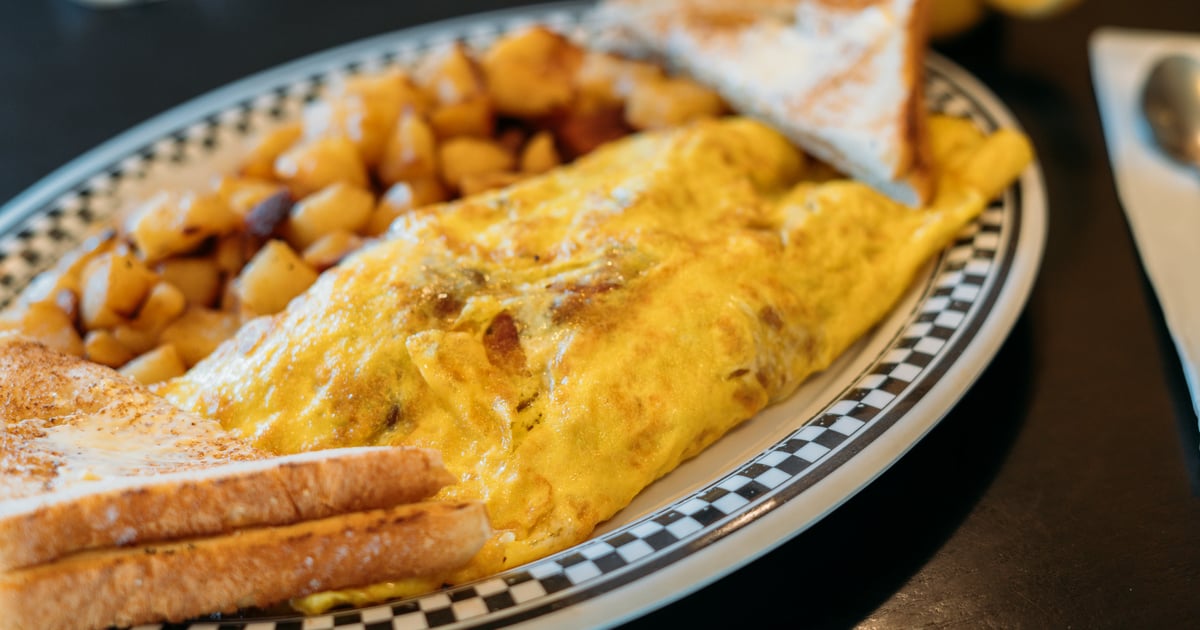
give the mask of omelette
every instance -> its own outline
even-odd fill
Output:
[[[745,118],[726,118],[626,138],[552,172],[494,192],[412,211],[396,220],[387,236],[332,268],[279,315],[254,320],[188,373],[159,390],[182,408],[209,415],[259,448],[282,453],[356,445],[392,444],[435,448],[459,481],[437,495],[444,500],[481,499],[498,533],[467,568],[445,579],[457,583],[522,564],[578,543],[651,483],[823,369],[890,310],[925,263],[981,211],[988,196],[1005,187],[1030,159],[1028,144],[1019,134],[1003,131],[986,138],[963,121],[931,120],[941,173],[935,198],[926,208],[904,207],[859,182],[835,178],[769,127]],[[345,596],[358,602],[397,593],[384,589]]]

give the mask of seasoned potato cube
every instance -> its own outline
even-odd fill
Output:
[[[95,259],[84,269],[82,279],[82,296],[80,302],[80,312],[83,325],[88,329],[111,326],[130,316],[139,308],[157,277],[125,247],[119,247],[115,251],[104,254]]]
[[[552,119],[550,127],[557,137],[562,148],[572,157],[586,154],[602,144],[621,138],[633,131],[626,122],[623,106],[581,93],[567,110]]]
[[[361,236],[345,230],[338,230],[324,235],[304,250],[302,258],[304,262],[318,271],[323,271],[339,263],[345,256],[361,247],[363,240]]]
[[[425,56],[415,69],[413,77],[414,82],[430,99],[436,105],[449,105],[471,100],[486,94],[480,72],[475,63],[461,43],[454,41]]]
[[[240,217],[246,217],[248,213],[265,199],[286,190],[282,184],[269,180],[251,177],[226,176],[219,179],[216,186],[216,192],[231,210]]]
[[[381,157],[388,138],[403,108],[410,107],[425,110],[425,98],[402,72],[392,71],[383,74],[352,77],[334,86],[323,100],[305,111],[304,129],[306,137],[345,136],[356,146],[365,164],[369,167],[375,165]]]
[[[442,106],[432,111],[429,116],[429,123],[437,138],[448,138],[458,136],[490,137],[494,133],[495,121],[490,101],[486,98],[476,98],[466,101]]]
[[[155,284],[150,291],[132,323],[135,327],[151,331],[159,331],[183,313],[187,305],[187,301],[183,292],[172,283],[160,281]]]
[[[184,374],[186,367],[174,345],[164,344],[131,360],[120,368],[119,372],[145,385],[150,385],[171,379]]]
[[[218,270],[227,278],[236,275],[264,242],[260,239],[249,237],[243,233],[235,233],[218,240],[212,255],[212,259]]]
[[[317,279],[317,273],[302,260],[291,247],[282,241],[272,240],[267,243],[244,268],[237,279],[235,287],[236,298],[242,307],[253,315],[273,314],[283,310],[289,301],[307,289]]]
[[[117,241],[116,231],[107,229],[102,232],[87,238],[78,246],[60,258],[54,267],[40,273],[20,292],[16,304],[23,305],[44,301],[50,301],[64,307],[63,299],[71,299],[77,302],[78,294],[81,289],[81,277],[83,269],[98,256],[112,250]],[[71,293],[73,298],[64,298],[64,291]],[[72,314],[72,310],[64,308],[64,312]]]
[[[297,121],[273,128],[261,134],[242,162],[241,173],[249,177],[269,179],[274,177],[274,163],[278,156],[288,149],[302,137],[302,127]]]
[[[369,236],[377,236],[385,233],[395,218],[415,208],[448,200],[448,192],[438,179],[431,177],[405,182],[399,182],[391,186],[380,199],[363,232]]]
[[[528,176],[523,173],[505,171],[495,171],[465,175],[461,181],[460,191],[463,196],[470,196],[481,192],[506,187]]]
[[[119,367],[134,358],[135,353],[119,342],[111,332],[104,330],[93,330],[88,333],[83,340],[84,348],[84,358],[94,362],[111,367]]]
[[[158,345],[158,336],[162,330],[148,330],[137,328],[128,323],[121,323],[109,329],[115,340],[125,347],[129,349],[136,355],[147,352]]]
[[[521,152],[520,165],[520,170],[525,173],[532,174],[539,174],[558,166],[561,162],[553,137],[549,132],[543,131],[533,136]]]
[[[235,314],[201,307],[189,307],[184,313],[165,328],[160,335],[160,343],[173,345],[186,366],[190,367],[212,352],[221,342],[233,336],[239,325],[239,319]]]
[[[294,203],[291,193],[285,189],[262,199],[246,213],[244,220],[246,233],[253,237],[266,238],[273,234],[290,213]]]
[[[443,181],[455,188],[460,188],[463,180],[468,176],[512,170],[515,165],[515,157],[494,141],[465,137],[449,139],[439,147],[439,161],[441,165]]]
[[[179,291],[188,305],[211,306],[217,297],[221,282],[221,271],[214,258],[204,257],[188,257],[186,258],[172,258],[159,263],[157,270],[161,278]],[[239,262],[238,269],[242,266]]]
[[[344,136],[317,138],[297,146],[280,155],[275,162],[275,175],[287,184],[295,197],[300,198],[334,183],[343,182],[359,188],[367,188],[369,181],[366,167],[355,145]]]
[[[589,51],[585,53],[575,78],[578,89],[587,95],[614,104],[621,104],[639,83],[659,81],[666,76],[660,66],[646,62],[626,59],[605,53]]]
[[[539,25],[502,38],[489,48],[481,60],[481,65],[496,111],[503,115],[525,118],[533,118],[547,115],[566,106],[572,100],[575,90],[575,75],[582,60],[582,50],[564,37]]]
[[[410,110],[404,113],[397,124],[389,141],[378,169],[379,178],[386,184],[392,184],[400,181],[431,177],[437,175],[437,141],[432,127],[420,116]]]
[[[370,192],[338,182],[300,200],[292,209],[289,219],[288,231],[289,239],[300,248],[306,248],[324,235],[337,231],[356,232],[365,226],[376,202]]]
[[[76,356],[82,356],[84,352],[83,342],[75,328],[71,318],[51,302],[42,301],[5,313],[5,321],[4,328],[19,330],[23,335],[34,339],[57,351]]]
[[[658,129],[679,126],[697,119],[722,115],[726,109],[723,101],[715,91],[690,80],[679,78],[668,78],[658,81],[646,81],[638,83],[629,95],[626,104],[625,116],[630,125],[637,129]]]
[[[232,232],[242,221],[217,194],[196,194],[189,192],[178,194],[162,192],[142,204],[128,219],[127,228],[131,239],[145,261],[154,262],[171,255],[189,252],[194,249],[207,238]]]

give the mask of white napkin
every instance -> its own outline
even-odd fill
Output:
[[[1139,251],[1144,268],[1155,291],[1182,363],[1195,411],[1200,418],[1200,173],[1174,162],[1157,148],[1140,113],[1141,87],[1154,62],[1162,55],[1180,53],[1200,57],[1200,34],[1191,34],[1104,28],[1094,32],[1090,39],[1091,67],[1107,145],[1119,195]]]

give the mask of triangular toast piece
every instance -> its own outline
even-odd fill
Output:
[[[178,410],[143,386],[105,367],[62,354],[15,335],[0,336],[0,571],[43,563],[82,550],[221,534],[245,527],[287,524],[352,512],[390,507],[422,500],[456,479],[442,467],[439,453],[427,449],[378,447],[329,450],[275,458],[224,432],[216,421]]]
[[[811,154],[909,206],[928,202],[933,188],[922,88],[923,61],[926,45],[926,0],[605,0],[596,14],[611,27],[599,40],[601,46],[626,55],[655,58],[715,88],[737,110],[770,123]]]

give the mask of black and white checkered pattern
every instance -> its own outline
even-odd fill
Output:
[[[917,384],[950,359],[950,349],[980,317],[1008,262],[1004,251],[1014,240],[1020,209],[1016,190],[1011,190],[985,211],[940,258],[913,313],[882,354],[834,401],[794,431],[735,470],[665,508],[566,551],[491,578],[424,596],[361,609],[302,619],[225,619],[164,627],[219,630],[420,629],[464,623],[501,624],[518,614],[525,619],[652,574],[664,554],[684,553],[702,539],[712,544],[722,524],[772,500],[792,500],[837,465],[839,454],[852,445],[858,449],[897,419],[919,394]],[[23,284],[80,240],[89,226],[110,216],[119,200],[122,182],[151,178],[160,170],[195,162],[232,137],[248,134],[280,119],[294,116],[336,75],[371,71],[393,64],[409,64],[431,46],[456,38],[481,47],[511,28],[534,22],[547,23],[564,32],[587,32],[580,9],[551,8],[421,27],[319,59],[304,75],[276,84],[259,85],[241,99],[205,114],[147,144],[133,146],[125,155],[81,180],[64,182],[54,200],[35,207],[5,209],[27,218],[0,235],[0,305],[9,301]],[[996,127],[987,110],[935,66],[927,74],[927,97],[932,109],[967,116],[989,132]]]

